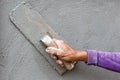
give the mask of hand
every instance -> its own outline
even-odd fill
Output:
[[[55,61],[63,67],[64,65],[63,66],[63,61],[71,62],[78,61],[82,61],[86,62],[87,60],[87,52],[86,51],[82,51],[76,50],[71,47],[62,40],[58,40],[54,39],[52,40],[56,43],[57,47],[58,48],[52,47],[48,47],[46,50],[46,52],[50,53],[54,55],[53,58],[54,58],[58,57],[59,58]]]

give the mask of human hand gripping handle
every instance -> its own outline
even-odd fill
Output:
[[[57,59],[56,63],[57,62],[58,63],[62,62],[63,66],[62,67],[64,66],[67,70],[72,70],[74,68],[74,64],[71,62],[63,61],[57,60],[60,59],[60,56],[56,56],[62,53],[62,52],[57,53],[53,52],[50,52],[49,50],[50,48],[55,49],[56,49],[60,50],[58,45],[56,43],[55,39],[50,39],[50,37],[46,36],[47,40],[48,41],[45,40],[42,41],[47,41],[45,42],[48,47],[46,50],[47,52],[51,54],[52,58]],[[50,40],[48,40],[48,39],[49,39]],[[57,54],[57,55],[56,55],[56,54]]]
[[[77,61],[82,61],[86,62],[87,60],[87,52],[85,51],[76,50],[71,47],[62,40],[59,40],[53,39],[54,46],[50,47],[49,46],[46,50],[47,52],[52,54],[53,55],[53,59],[54,58],[58,57],[59,58],[55,61],[63,67],[65,67],[69,70],[71,70],[74,66],[75,65],[71,63]]]

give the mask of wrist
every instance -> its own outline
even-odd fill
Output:
[[[78,57],[78,61],[88,62],[87,61],[87,53],[88,52],[84,51],[77,50]]]

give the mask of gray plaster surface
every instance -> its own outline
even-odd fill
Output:
[[[10,12],[9,16],[11,21],[15,26],[31,44],[32,45],[33,45],[36,50],[51,64],[49,65],[53,67],[53,69],[54,69],[61,75],[62,75],[67,71],[66,69],[61,67],[61,66],[55,63],[57,62],[53,59],[52,59],[50,55],[45,51],[46,47],[40,40],[46,35],[48,35],[52,37],[60,39],[58,38],[60,38],[56,32],[49,26],[43,18],[37,11],[33,10],[31,5],[28,3],[22,2]]]
[[[52,27],[55,30],[72,46],[77,49],[93,49],[105,51],[115,51],[119,52],[120,50],[120,18],[120,1],[118,0],[30,0],[29,2],[33,7],[33,8],[41,14]],[[61,76],[54,71],[49,65],[49,64],[23,36],[14,26],[10,21],[8,15],[11,10],[12,9],[23,0],[0,0],[0,80],[119,80],[120,78],[120,74],[115,72],[109,71],[105,69],[94,66],[89,66],[84,63],[78,63],[73,71],[69,72],[68,71],[65,75]]]

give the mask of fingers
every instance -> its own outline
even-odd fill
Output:
[[[54,47],[48,47],[47,49],[46,47],[46,52],[53,54],[57,53],[58,51],[58,49]]]
[[[57,56],[52,54],[51,53],[51,57],[56,60],[57,60]]]
[[[48,53],[58,56],[62,56],[60,55],[64,52],[60,49],[58,49],[54,47],[48,47],[47,49],[46,47],[46,52],[48,52]]]
[[[64,65],[62,61],[60,60],[56,60],[56,63],[60,65],[62,67],[64,67]]]

